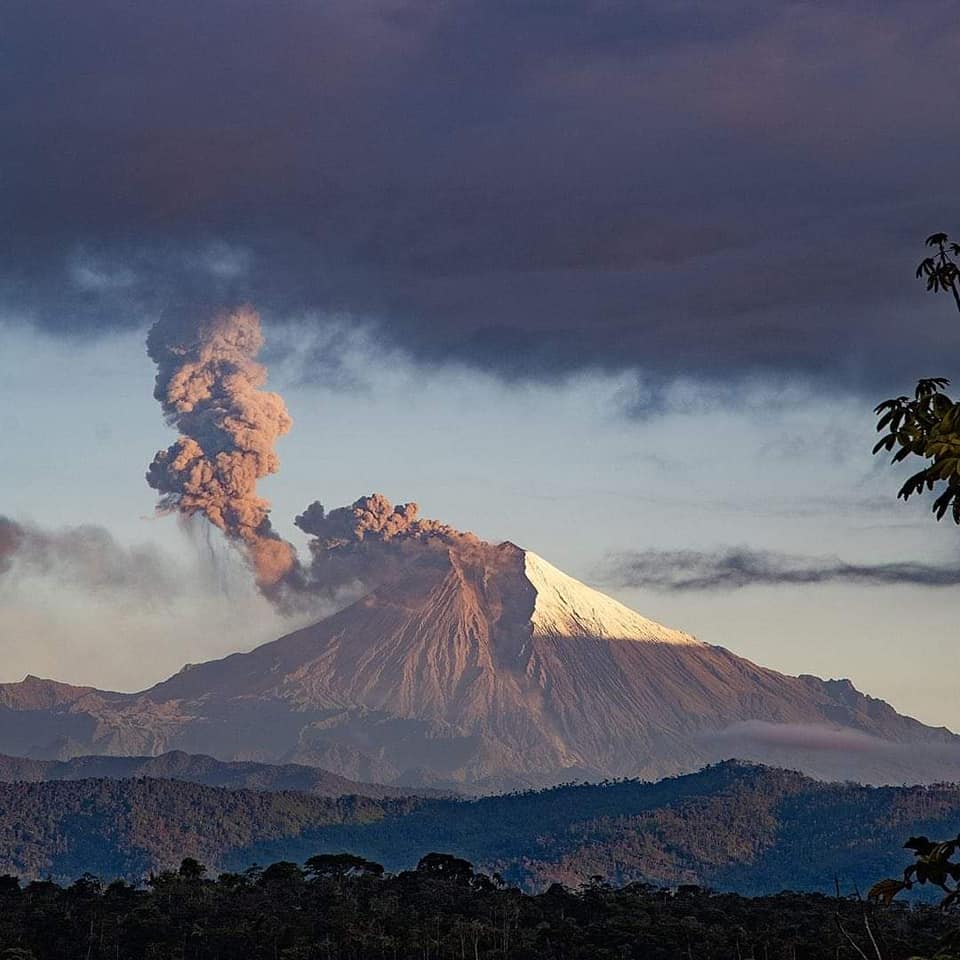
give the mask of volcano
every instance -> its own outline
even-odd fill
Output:
[[[873,783],[941,780],[960,772],[960,739],[944,728],[930,728],[857,691],[849,681],[786,676],[652,621],[561,572],[536,554],[507,542],[495,546],[477,540],[436,551],[329,618],[248,652],[185,668],[165,682],[138,694],[111,693],[33,678],[0,687],[0,752],[51,759],[93,754],[152,756],[176,749],[231,760],[312,764],[353,779],[414,786],[458,786],[481,792],[611,777],[657,777],[687,772],[728,756],[797,768],[823,779],[854,779]]]

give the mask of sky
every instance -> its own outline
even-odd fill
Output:
[[[260,600],[235,553],[205,527],[158,516],[144,473],[155,452],[174,439],[152,394],[155,371],[143,345],[152,322],[251,301],[262,315],[271,388],[283,393],[295,426],[278,444],[281,472],[261,483],[279,533],[302,547],[292,518],[314,499],[334,507],[376,490],[491,540],[511,539],[650,616],[782,671],[843,678],[928,722],[960,728],[957,697],[958,528],[932,520],[927,503],[895,501],[904,473],[871,456],[874,404],[911,389],[918,376],[951,375],[960,339],[960,316],[912,277],[927,234],[957,225],[951,186],[960,132],[942,106],[960,71],[960,27],[949,3],[553,0],[549,3],[251,0],[39,3],[11,2],[0,42],[0,95],[7,134],[0,174],[0,424],[3,440],[0,511],[58,546],[0,574],[0,681],[32,674],[120,689],[141,689],[188,663],[250,647],[300,625]]]

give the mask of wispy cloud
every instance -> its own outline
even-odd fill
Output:
[[[750,586],[806,585],[834,583],[845,583],[876,586],[906,584],[930,587],[948,587],[960,584],[960,564],[933,564],[915,561],[876,563],[850,563],[833,556],[808,556],[750,549],[746,547],[733,547],[707,552],[690,550],[664,551],[653,550],[625,552],[610,555],[603,566],[602,575],[606,582],[626,587],[641,587],[672,591],[732,590]]]

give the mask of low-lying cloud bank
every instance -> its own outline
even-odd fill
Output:
[[[735,547],[707,552],[690,550],[664,551],[653,550],[624,552],[611,555],[603,565],[601,576],[612,585],[671,591],[735,590],[750,586],[804,585],[841,583],[873,586],[910,585],[930,587],[952,587],[960,584],[960,565],[940,565],[921,562],[849,563],[835,557],[807,556]]]
[[[900,743],[890,741],[859,731],[812,724],[779,723],[752,720],[735,723],[719,731],[705,732],[700,738],[701,747],[716,760],[731,758],[793,768],[802,760],[805,769],[822,779],[859,779],[868,783],[930,782],[930,770],[940,771],[936,778],[943,782],[960,781],[960,743],[952,740],[945,730],[942,743]]]
[[[849,729],[838,729],[812,724],[781,724],[755,720],[736,723],[709,737],[712,742],[733,747],[742,746],[837,753],[855,752],[860,753],[889,753],[903,747],[863,732]],[[960,759],[960,746],[954,749],[955,758]]]

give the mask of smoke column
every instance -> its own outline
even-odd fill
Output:
[[[274,532],[269,521],[269,503],[256,493],[258,479],[277,472],[280,463],[274,448],[277,439],[288,432],[293,424],[280,395],[262,389],[267,379],[266,369],[255,360],[264,344],[258,315],[251,306],[242,306],[232,311],[221,311],[206,319],[183,318],[158,320],[147,337],[148,354],[158,366],[154,396],[161,404],[167,421],[182,434],[167,450],[158,452],[145,475],[150,486],[160,493],[159,511],[203,516],[246,549],[260,588],[271,588],[296,567],[295,549]]]
[[[147,472],[147,482],[161,494],[158,510],[188,517],[201,515],[245,549],[261,590],[282,612],[301,612],[319,597],[334,597],[340,589],[359,584],[371,588],[408,572],[412,566],[442,563],[448,549],[480,546],[482,540],[437,521],[420,517],[416,503],[395,505],[377,492],[329,512],[315,501],[295,521],[310,538],[311,563],[300,565],[293,546],[280,538],[270,525],[268,502],[257,495],[256,481],[280,469],[275,444],[293,425],[280,395],[265,391],[266,368],[255,360],[264,344],[258,316],[251,306],[243,306],[231,311],[222,311],[198,322],[189,316],[157,321],[148,335],[147,348],[158,369],[154,396],[161,402],[167,421],[182,433],[173,445],[156,455]]]

